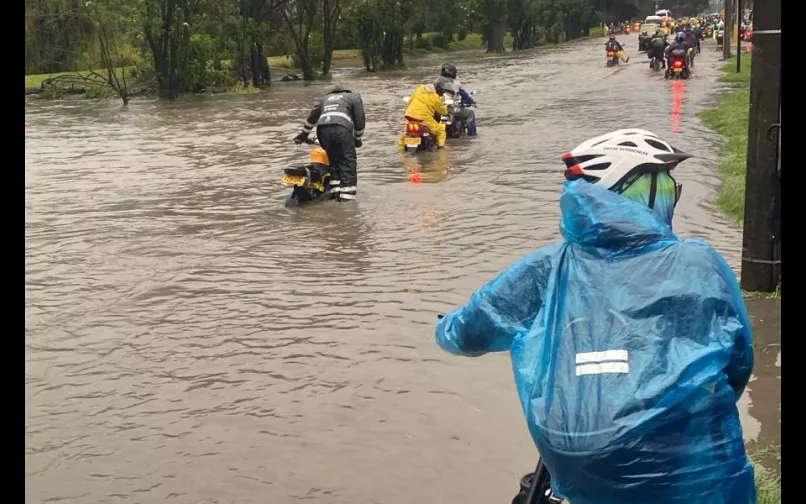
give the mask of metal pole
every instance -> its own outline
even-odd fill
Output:
[[[773,220],[773,177],[778,170],[780,129],[777,138],[771,138],[770,129],[776,124],[780,124],[781,102],[780,76],[781,72],[781,0],[754,0],[753,62],[751,69],[750,98],[750,113],[749,117],[746,186],[743,235],[741,285],[744,290],[774,292],[781,269],[781,245],[773,236],[769,225]]]
[[[741,43],[742,33],[740,33],[741,29],[741,23],[743,19],[742,10],[742,0],[736,0],[737,6],[737,57],[737,63],[736,72],[740,74],[741,66]]]

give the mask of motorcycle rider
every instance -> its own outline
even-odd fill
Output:
[[[703,32],[702,28],[698,25],[693,28],[693,33],[695,38],[696,46],[696,51],[698,54],[701,53],[701,41],[703,38]]]
[[[666,68],[665,55],[665,49],[669,44],[664,33],[658,30],[650,41],[647,53],[648,57],[650,60],[650,68],[651,66],[651,59],[654,57],[661,61],[662,68]]]
[[[475,116],[475,112],[468,107],[476,104],[474,98],[466,91],[458,86],[458,94],[460,95],[462,103],[467,106],[456,110],[453,115],[457,119],[462,123],[467,125],[468,131],[468,136],[477,136]],[[439,71],[441,76],[452,80],[456,82],[457,76],[457,70],[456,66],[450,63],[444,63]]]
[[[607,42],[606,43],[606,50],[615,52],[618,58],[622,61],[626,63],[629,61],[629,56],[627,56],[624,50],[622,45],[616,40],[615,34],[611,33]]]
[[[685,64],[688,65],[688,47],[685,40],[685,33],[678,33],[675,37],[674,42],[667,47],[665,56],[667,60],[669,60],[672,52],[679,50],[686,52]]]
[[[331,177],[329,182],[331,197],[340,201],[355,201],[357,189],[357,161],[356,148],[362,146],[362,138],[365,126],[365,112],[360,94],[339,85],[335,85],[311,111],[300,133],[293,140],[298,144],[305,142],[314,126],[317,125],[317,135],[320,145],[328,153]]]
[[[690,25],[687,24],[684,28],[683,32],[687,49],[687,54],[689,58],[689,65],[693,67],[693,60],[695,56],[695,52],[697,45],[697,40],[692,30]]]
[[[407,119],[422,122],[435,137],[437,149],[444,148],[447,136],[446,125],[438,121],[434,116],[447,116],[449,112],[441,97],[446,94],[455,95],[453,80],[440,75],[433,83],[429,82],[420,85],[411,97],[404,114]],[[402,145],[403,138],[399,144]]]
[[[672,218],[681,187],[670,174],[677,164],[690,157],[648,130],[619,130],[588,140],[564,155],[566,182],[560,201],[564,242],[553,243],[530,254],[475,292],[465,306],[443,317],[436,329],[436,342],[449,353],[472,357],[509,350],[519,398],[534,442],[550,474],[554,493],[574,504],[756,504],[754,470],[746,455],[737,403],[750,378],[753,366],[752,329],[735,275],[718,252],[700,239],[679,238],[672,232]]]

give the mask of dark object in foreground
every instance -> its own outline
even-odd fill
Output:
[[[550,482],[550,474],[540,458],[535,471],[526,475],[520,480],[520,492],[512,499],[512,504],[559,504],[564,501],[554,495],[551,489]]]

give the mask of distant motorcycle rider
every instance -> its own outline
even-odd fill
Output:
[[[686,63],[688,66],[688,57],[687,53],[688,47],[685,40],[685,34],[681,32],[676,34],[674,42],[667,47],[665,56],[667,61],[671,55],[674,51],[680,50],[686,52]]]
[[[606,50],[615,52],[619,59],[626,63],[629,61],[629,56],[627,56],[622,45],[616,40],[615,34],[611,33],[607,42],[606,43]]]
[[[475,116],[475,112],[468,107],[476,104],[475,100],[470,94],[460,87],[458,87],[458,94],[460,95],[462,103],[465,107],[457,109],[453,115],[455,119],[467,126],[468,132],[468,136],[477,136]],[[441,66],[440,75],[457,82],[457,70],[456,66],[450,63],[446,63]]]
[[[647,53],[648,57],[650,60],[654,57],[661,61],[663,69],[666,67],[665,58],[665,52],[666,48],[669,44],[664,34],[659,31],[657,31],[649,43],[649,47]],[[650,65],[651,67],[651,60]]]
[[[330,190],[332,198],[341,201],[355,200],[357,189],[357,162],[356,147],[361,147],[366,120],[364,108],[360,94],[338,85],[332,88],[321,101],[311,111],[300,134],[293,139],[298,144],[305,142],[314,126],[317,125],[317,135],[320,145],[327,152],[330,164]]]
[[[690,25],[686,25],[683,32],[685,43],[686,43],[687,51],[690,60],[693,60],[699,41],[692,30]]]
[[[448,110],[441,97],[446,94],[455,95],[454,82],[448,78],[440,76],[433,82],[427,82],[420,85],[410,98],[408,105],[404,113],[404,117],[409,120],[418,121],[424,124],[435,137],[437,149],[443,149],[447,138],[446,125],[438,121],[434,116],[448,116]],[[402,137],[398,146],[402,148]]]

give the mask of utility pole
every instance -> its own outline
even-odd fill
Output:
[[[743,290],[772,292],[776,289],[781,270],[780,247],[780,237],[774,239],[771,227],[773,216],[774,177],[779,176],[780,134],[781,94],[780,86],[781,66],[781,0],[754,0],[753,60],[751,71],[746,187],[743,240],[741,283]]]
[[[742,5],[742,0],[736,0],[737,8],[737,28],[738,26],[737,35],[737,45],[736,49],[737,53],[737,66],[736,72],[740,74],[741,66],[741,40],[742,36],[741,29],[741,25],[743,20]]]
[[[723,21],[724,25],[723,54],[723,59],[727,60],[731,55],[732,28],[733,16],[733,0],[724,0],[724,5],[725,17]]]

